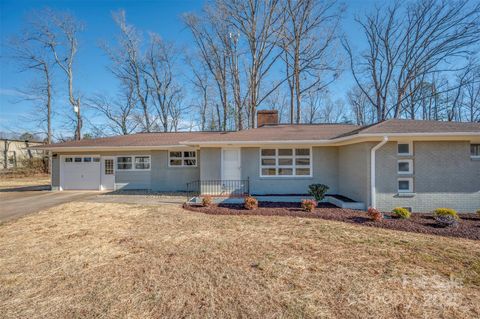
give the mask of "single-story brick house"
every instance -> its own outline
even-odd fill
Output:
[[[234,132],[200,132],[144,133],[54,144],[41,147],[53,151],[52,168],[52,190],[93,189],[97,190],[144,189],[156,191],[186,191],[189,185],[198,185],[201,193],[218,195],[219,190],[225,195],[241,192],[256,196],[264,195],[307,194],[309,184],[320,183],[328,185],[330,194],[337,194],[361,203],[363,207],[372,206],[385,211],[398,206],[410,208],[414,211],[429,211],[437,207],[450,207],[461,211],[472,212],[480,208],[480,123],[470,123],[406,120],[389,120],[368,126],[360,126],[345,124],[290,125],[276,123],[277,115],[271,111],[258,111],[257,128]]]

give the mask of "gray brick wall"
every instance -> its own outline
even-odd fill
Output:
[[[414,155],[410,157],[398,157],[396,151],[397,142],[389,142],[377,151],[377,207],[382,210],[388,211],[397,206],[412,207],[413,211],[431,211],[439,207],[450,207],[462,212],[473,212],[480,208],[480,161],[470,159],[469,142],[457,142],[413,142]],[[413,158],[413,175],[408,177],[413,177],[414,197],[399,197],[397,190],[397,178],[405,175],[397,175],[397,161],[401,158]]]
[[[335,147],[313,147],[312,152],[312,164],[313,172],[312,177],[260,177],[259,171],[260,161],[259,148],[255,147],[247,147],[241,149],[242,175],[242,179],[250,178],[250,190],[252,194],[304,194],[308,192],[308,185],[315,183],[323,183],[330,187],[329,193],[338,193],[338,149]]]

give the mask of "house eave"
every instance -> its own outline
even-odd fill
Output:
[[[148,146],[87,146],[65,147],[57,146],[51,147],[47,146],[37,147],[32,147],[32,149],[43,150],[48,150],[54,152],[78,152],[80,151],[84,152],[101,151],[143,151],[162,150],[166,150],[174,148],[190,148],[186,145],[182,145],[170,145]]]
[[[446,141],[461,140],[476,141],[480,140],[480,132],[454,132],[450,133],[381,133],[361,134],[325,140],[275,140],[253,141],[216,141],[194,142],[185,141],[180,143],[187,145],[201,147],[239,146],[277,145],[306,145],[329,146],[338,146],[370,141],[378,141],[387,136],[394,141],[399,140],[436,141]]]
[[[230,146],[258,147],[264,145],[294,145],[317,146],[339,146],[371,141],[378,141],[387,136],[390,141],[408,140],[415,141],[461,141],[480,142],[480,132],[452,132],[450,133],[371,133],[351,135],[332,139],[318,140],[280,140],[236,141],[183,141],[173,145],[137,146],[66,146],[68,147],[43,145],[30,147],[30,149],[43,150],[48,150],[54,152],[68,152],[91,151],[141,151],[166,150],[176,148],[221,147]]]

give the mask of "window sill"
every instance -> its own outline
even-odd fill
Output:
[[[399,197],[415,197],[416,193],[412,192],[398,192],[396,196]]]
[[[175,168],[173,169],[180,168],[198,168],[198,165],[193,166],[193,165],[191,166],[168,166],[168,168]]]
[[[313,176],[260,176],[259,179],[262,180],[308,180],[313,179]]]
[[[476,157],[478,156],[472,156],[469,158],[473,161],[480,161],[480,156]]]

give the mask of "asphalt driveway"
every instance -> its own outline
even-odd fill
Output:
[[[0,189],[0,222],[13,219],[32,213],[68,202],[87,198],[99,193],[98,192],[88,191],[73,191],[53,192],[48,190],[48,186],[27,186],[29,187],[7,188]]]

